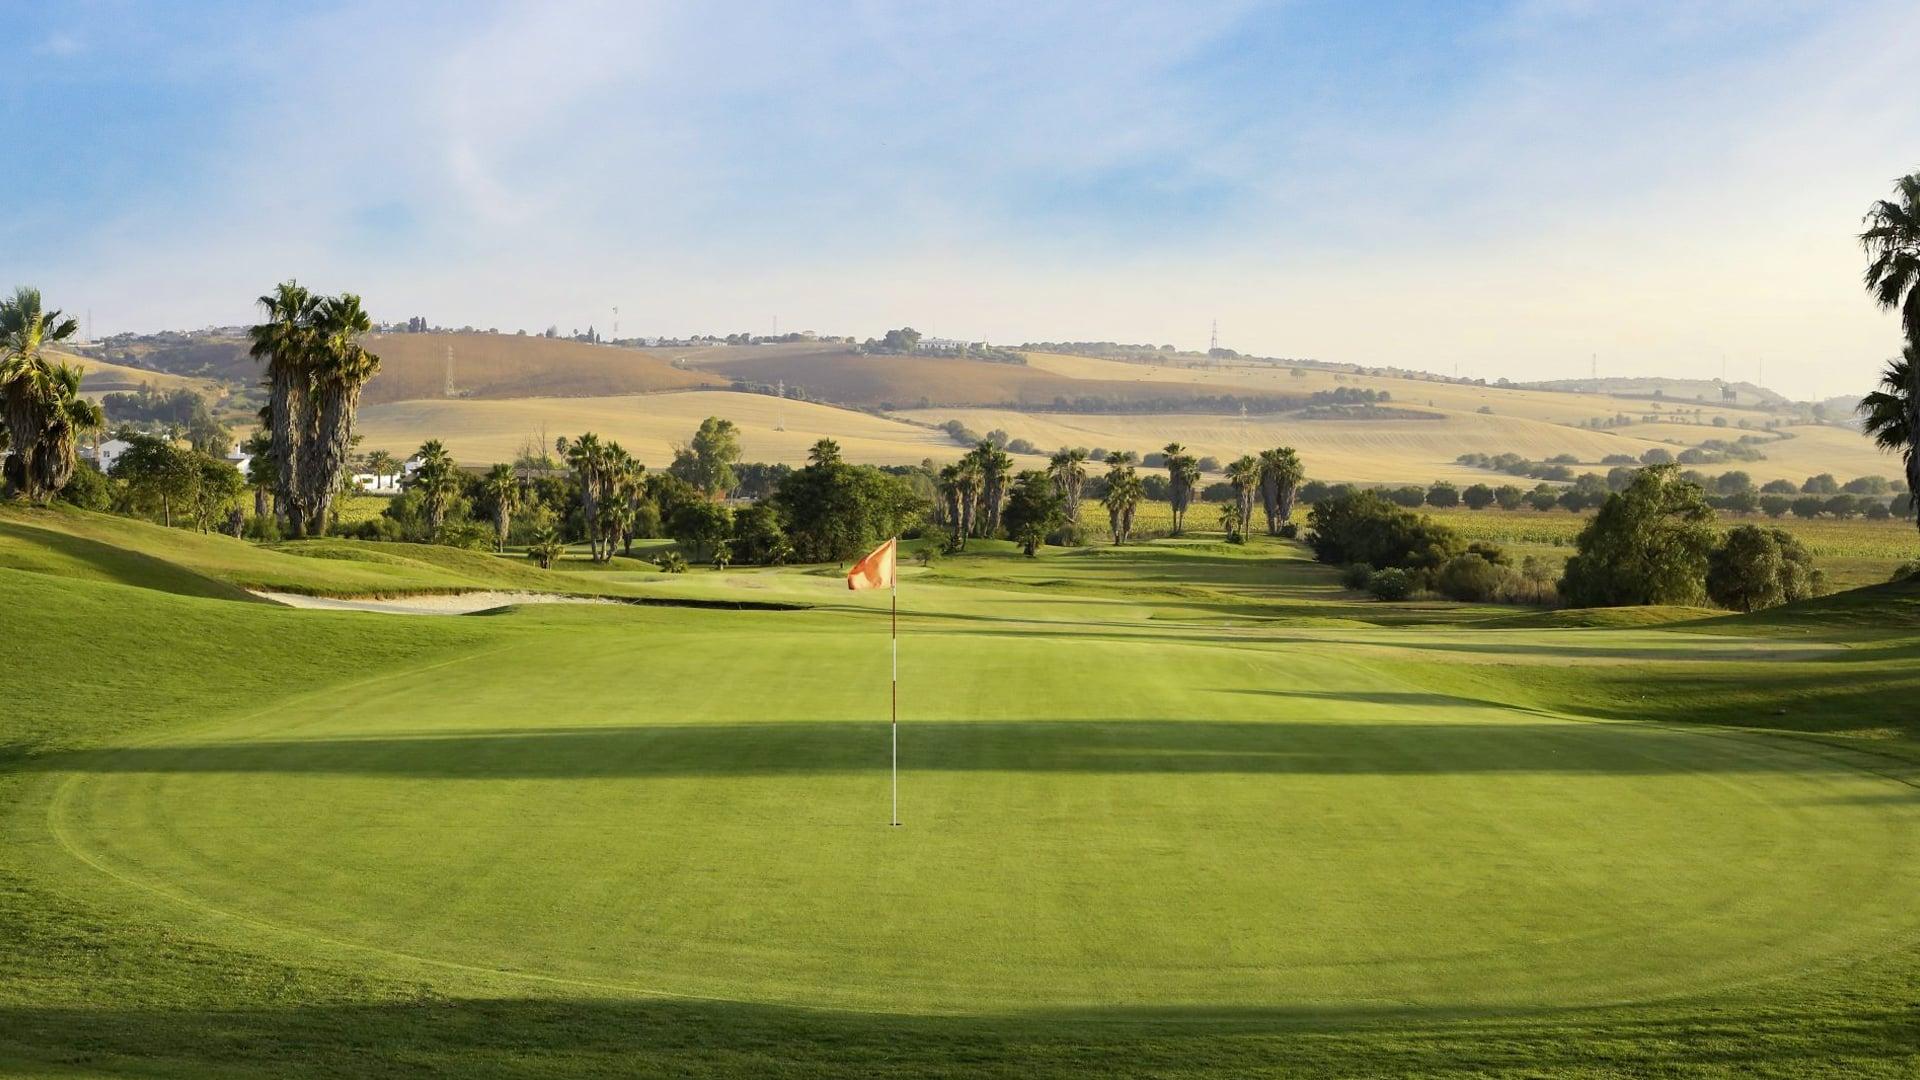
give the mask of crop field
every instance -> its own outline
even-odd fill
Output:
[[[422,400],[371,406],[363,411],[360,426],[366,447],[408,452],[427,438],[441,438],[455,458],[468,465],[513,461],[523,446],[539,442],[551,451],[553,438],[591,431],[618,442],[652,468],[670,463],[674,447],[686,443],[706,416],[721,416],[738,425],[744,460],[805,464],[808,449],[821,437],[838,440],[845,460],[865,464],[917,464],[924,460],[951,461],[966,451],[941,431],[859,412],[763,395],[717,391],[694,392],[598,398],[482,400]],[[1042,465],[1039,458],[1022,458],[1021,468]]]
[[[1920,720],[1920,586],[1886,586],[1755,617],[1602,628],[1531,626],[1502,609],[1355,600],[1294,544],[1189,541],[1018,554],[1002,542],[902,570],[899,828],[888,827],[887,597],[846,591],[835,568],[552,571],[474,553],[333,541],[265,547],[74,511],[0,511],[0,585],[16,678],[0,694],[0,1070],[21,1075],[722,1075],[1243,1075],[1254,1072],[1428,1075],[1906,1076],[1920,1064],[1911,993],[1920,972]],[[778,600],[780,608],[543,605],[466,618],[288,610],[238,591],[268,583],[339,595],[443,590],[453,584],[601,592],[680,604]]]
[[[1329,481],[1374,483],[1451,481],[1470,484],[1496,474],[1456,463],[1459,454],[1515,452],[1537,460],[1568,452],[1594,462],[1611,453],[1639,454],[1661,443],[1530,420],[1474,414],[1451,414],[1440,420],[1300,420],[1283,416],[1231,416],[1184,414],[1104,415],[1018,413],[1009,410],[927,409],[898,414],[921,422],[937,424],[956,419],[979,433],[998,428],[1047,449],[1064,446],[1131,450],[1143,456],[1177,440],[1193,453],[1226,461],[1273,446],[1291,445],[1300,452],[1312,477]]]

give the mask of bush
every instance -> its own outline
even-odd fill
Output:
[[[1297,524],[1292,522],[1287,522],[1279,526],[1278,533],[1279,537],[1290,540],[1297,539],[1299,535],[1299,528]]]
[[[1480,510],[1494,503],[1496,498],[1495,490],[1483,483],[1476,483],[1466,488],[1460,494],[1460,499],[1470,510]]]
[[[1392,504],[1372,491],[1351,491],[1315,504],[1309,512],[1309,542],[1319,561],[1331,563],[1365,563],[1375,567],[1399,567],[1413,569],[1434,569],[1466,549],[1459,533],[1422,515],[1417,515]]]
[[[1889,580],[1891,582],[1900,582],[1920,576],[1920,560],[1913,560],[1902,564],[1895,569]]]
[[[1413,593],[1416,582],[1416,576],[1407,570],[1396,568],[1388,568],[1373,573],[1366,589],[1377,599],[1390,602],[1404,600]]]
[[[1816,595],[1824,576],[1813,565],[1809,552],[1788,532],[1746,524],[1730,530],[1710,555],[1706,584],[1708,595],[1719,605],[1744,613]]]
[[[684,573],[688,567],[687,559],[677,551],[667,551],[657,556],[652,560],[661,572],[671,574]]]
[[[1459,489],[1450,482],[1441,481],[1433,484],[1424,495],[1426,503],[1437,508],[1449,508],[1459,505],[1461,499]]]
[[[1344,588],[1356,591],[1363,591],[1367,589],[1374,572],[1372,567],[1364,563],[1353,563],[1343,567],[1341,574],[1341,582]]]
[[[1435,579],[1436,591],[1452,599],[1470,602],[1489,602],[1498,598],[1503,582],[1502,568],[1475,554],[1464,554],[1454,558],[1441,568]]]
[[[79,460],[58,496],[60,500],[81,509],[104,512],[111,508],[112,492],[108,478],[89,461]]]

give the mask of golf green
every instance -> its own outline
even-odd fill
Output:
[[[468,972],[591,997],[659,995],[892,1012],[977,1013],[1171,1007],[1234,1010],[1584,1006],[1711,993],[1831,968],[1912,946],[1920,931],[1920,804],[1852,753],[1759,734],[1579,717],[1491,700],[1449,671],[1621,665],[1705,655],[1762,663],[1792,645],[1642,631],[1333,631],[1323,634],[1143,624],[1100,630],[1029,595],[1022,619],[955,599],[985,589],[954,579],[923,591],[902,632],[900,828],[889,828],[886,622],[858,609],[766,612],[614,608],[549,609],[457,623],[479,636],[441,655],[339,674],[323,687],[164,726],[161,734],[36,758],[51,843],[39,866],[111,905],[277,955],[322,954],[407,973]],[[262,628],[383,626],[396,616],[250,611]],[[783,574],[787,588],[824,598],[830,582]]]

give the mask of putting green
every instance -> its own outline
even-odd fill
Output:
[[[505,972],[586,995],[663,994],[894,1011],[964,1012],[1131,1007],[1569,1006],[1702,993],[1887,954],[1920,937],[1920,807],[1911,793],[1843,755],[1764,736],[1533,713],[1442,687],[1396,649],[1362,640],[1161,628],[1111,632],[960,617],[911,619],[902,650],[902,829],[887,828],[886,624],[858,611],[530,610],[495,619],[481,644],[431,666],[399,664],[245,713],[167,727],[165,739],[47,756],[46,816],[58,849],[44,860],[103,898],[274,948],[350,954],[369,964]],[[1609,632],[1480,632],[1435,658],[1463,665],[1511,662],[1514,641],[1571,663]],[[273,619],[387,619],[288,612]],[[1444,644],[1433,632],[1381,635]]]

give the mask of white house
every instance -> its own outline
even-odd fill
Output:
[[[362,472],[353,474],[352,482],[356,489],[369,494],[397,494],[401,489],[402,476],[398,474],[379,474]]]
[[[132,445],[129,441],[118,439],[110,439],[89,448],[82,449],[83,456],[94,463],[101,473],[109,473],[114,464]]]

